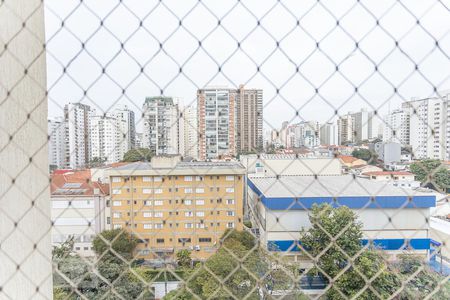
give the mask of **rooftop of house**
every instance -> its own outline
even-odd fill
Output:
[[[70,171],[62,173],[55,173],[51,175],[51,181],[50,188],[52,196],[82,196],[105,195],[109,195],[109,185],[98,182],[91,182],[91,174],[90,170],[80,170],[78,171]]]
[[[352,163],[360,159],[357,158],[349,155],[338,155],[338,158],[345,163]]]

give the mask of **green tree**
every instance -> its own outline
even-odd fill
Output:
[[[137,149],[132,149],[125,153],[123,158],[122,161],[125,162],[134,162],[141,161],[148,162],[152,159],[153,153],[150,149],[146,148],[139,148]]]
[[[192,263],[191,255],[191,251],[190,251],[186,249],[182,249],[176,253],[176,258],[178,266],[183,267],[190,267]]]
[[[363,250],[360,240],[362,236],[362,223],[358,221],[355,213],[347,207],[343,206],[335,208],[328,204],[319,205],[314,205],[310,214],[311,227],[308,231],[302,230],[301,235],[302,246],[309,255],[318,259],[310,274],[317,274],[333,280],[334,284],[327,292],[327,298],[332,299],[340,299],[351,298],[361,291],[364,290],[357,299],[379,299],[378,295],[386,298],[401,287],[398,278],[385,262],[384,258],[377,250]],[[369,280],[373,280],[370,284],[372,289],[363,290]]]
[[[94,238],[93,242],[93,246],[95,253],[99,256],[103,255],[106,252],[115,256],[115,252],[128,259],[132,257],[133,252],[138,243],[138,239],[127,231],[120,229],[114,229],[112,230],[106,230],[102,232]]]
[[[415,174],[417,180],[420,181],[430,187],[440,191],[448,191],[450,188],[450,171],[446,167],[441,164],[441,161],[428,159],[429,160],[423,160],[412,163],[410,167],[411,172]]]
[[[202,264],[198,264],[192,267],[192,271],[185,277],[189,279],[183,287],[166,295],[164,299],[183,299],[188,300],[197,298],[193,294],[203,299],[260,299],[259,288],[268,286],[270,283],[274,289],[291,289],[295,284],[285,269],[276,268],[272,267],[275,262],[270,260],[273,256],[269,256],[265,250],[261,249],[252,235],[246,231],[227,230],[223,235],[221,239],[221,245],[217,252]],[[301,299],[301,293],[298,289],[290,299]],[[276,265],[281,265],[278,261]]]
[[[74,240],[74,236],[70,236],[68,239],[61,244],[57,246],[54,246],[52,250],[52,255],[53,259],[56,259],[63,258],[73,253]]]
[[[447,282],[440,287],[439,288],[439,283],[443,281],[445,277],[432,271],[421,258],[413,255],[400,255],[398,264],[397,265],[402,281],[407,282],[398,299],[404,300],[411,299],[423,299],[433,293],[433,296],[429,299],[450,299],[450,282]]]
[[[94,168],[103,166],[107,160],[106,158],[96,157],[93,158],[93,159],[89,161],[88,166],[90,168]]]
[[[353,150],[352,155],[354,157],[365,160],[366,161],[371,164],[376,164],[377,162],[378,156],[370,150],[361,148],[362,149],[357,149]]]

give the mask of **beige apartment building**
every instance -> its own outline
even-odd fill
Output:
[[[169,261],[173,259],[176,252],[182,249],[192,249],[192,258],[196,260],[204,260],[216,251],[220,243],[220,238],[227,229],[243,230],[243,189],[245,170],[241,164],[236,162],[182,162],[179,156],[167,156],[165,157],[154,157],[150,163],[139,162],[113,168],[109,171],[111,191],[111,218],[113,228],[124,228],[137,236],[140,241],[137,248],[137,257],[158,261]]]

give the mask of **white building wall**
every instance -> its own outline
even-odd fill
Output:
[[[92,241],[95,235],[106,229],[110,229],[110,224],[107,224],[107,218],[110,217],[110,208],[106,206],[106,198],[103,196],[84,196],[80,197],[68,196],[51,196],[51,202],[52,206],[51,211],[51,218],[54,223],[51,231],[52,239],[52,244],[56,245],[65,241],[71,236],[75,237],[74,250],[82,256],[93,256],[92,245]]]
[[[331,122],[327,122],[329,123],[321,124],[320,127],[320,144],[323,145],[336,145],[339,143],[338,138],[338,130],[337,125]]]
[[[449,110],[450,93],[441,93],[441,97],[421,99],[403,103],[402,108],[408,113],[410,120],[410,143],[415,158],[419,159],[423,159],[427,158],[444,160],[449,158],[449,137],[450,123],[447,121],[450,115]]]
[[[58,168],[64,168],[65,156],[66,134],[65,123],[62,118],[58,118],[54,119],[48,119],[48,132],[49,140],[48,144],[49,152],[48,158],[49,160],[49,164],[57,167]]]
[[[67,129],[66,133],[68,138],[66,145],[66,154],[69,158],[67,167],[74,169],[80,168],[84,168],[88,162],[92,154],[91,145],[89,137],[90,121],[95,114],[95,110],[91,109],[88,105],[77,103],[70,103],[65,106],[65,120],[67,125]]]
[[[120,161],[123,157],[123,143],[127,143],[123,136],[121,125],[121,120],[114,114],[103,116],[92,116],[90,120],[89,141],[91,145],[91,151],[90,160],[97,158],[104,159],[108,164]]]
[[[396,110],[391,113],[385,116],[385,122],[383,125],[383,142],[394,142],[399,143],[404,146],[409,144],[409,138],[410,124],[409,115],[405,111],[401,110]]]
[[[129,109],[125,106],[126,107],[115,109],[110,115],[115,118],[119,136],[119,147],[117,155],[118,156],[117,161],[122,160],[125,153],[132,149],[136,148],[136,134],[135,115],[133,111]]]
[[[359,210],[354,210],[357,215],[359,220],[363,223],[363,232],[364,238],[382,239],[429,238],[428,230],[429,226],[425,219],[430,217],[429,209],[361,209]],[[269,240],[287,240],[298,239],[302,228],[307,230],[311,225],[309,218],[309,212],[305,210],[279,211],[265,210],[267,238]]]
[[[243,155],[240,157],[240,161],[244,166],[249,174],[255,174],[263,176],[290,175],[342,175],[342,165],[338,158],[296,158],[295,155],[272,155],[268,154],[266,155],[260,155],[260,159],[255,155]]]
[[[41,0],[16,0],[0,5],[1,24],[0,29],[0,44],[9,41],[7,51],[1,54],[0,63],[0,98],[2,102],[0,112],[0,126],[2,130],[0,136],[0,204],[0,241],[1,245],[0,256],[0,299],[31,299],[35,300],[52,299],[52,274],[50,228],[51,230],[48,172],[47,124],[46,67],[45,54],[42,47],[45,43],[44,28],[44,6]],[[24,66],[30,66],[24,76]],[[9,138],[6,133],[12,134],[13,143]],[[26,20],[26,31],[22,26]],[[34,163],[29,163],[31,157]],[[10,96],[5,92],[11,91]]]

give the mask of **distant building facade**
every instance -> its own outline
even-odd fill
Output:
[[[259,152],[263,151],[263,93],[262,89],[245,89],[244,85],[240,85],[238,90],[236,92],[236,126],[237,132],[236,145],[238,153]]]
[[[48,119],[48,138],[49,136],[48,145],[48,149],[49,153],[48,157],[51,168],[64,168],[66,165],[65,159],[66,135],[66,124],[63,118],[55,118],[53,119]]]
[[[199,156],[200,160],[215,159],[222,156],[232,156],[236,155],[236,101],[237,91],[226,88],[207,88],[198,90],[197,95],[198,128],[199,134]]]
[[[185,157],[190,157],[196,159],[198,158],[198,144],[199,136],[198,131],[197,112],[196,108],[192,106],[189,106],[184,108],[180,108],[179,117],[179,153]]]
[[[333,122],[326,122],[328,123],[321,124],[320,127],[320,144],[323,145],[337,145],[339,144],[338,133],[338,129],[337,125]]]
[[[402,104],[402,109],[408,114],[409,120],[409,140],[414,158],[419,159],[431,159],[450,160],[450,110],[449,106],[450,100],[450,91],[440,92],[440,97],[427,98],[409,101]]]
[[[172,97],[146,97],[143,107],[144,117],[144,122],[142,140],[142,147],[150,149],[156,155],[175,154],[179,153],[179,125],[178,118],[179,114],[178,109],[178,104],[175,104]]]
[[[64,117],[66,125],[66,134],[65,157],[64,168],[73,168],[71,169],[83,168],[88,164],[91,157],[91,151],[92,151],[89,131],[91,127],[90,125],[91,119],[95,114],[95,110],[86,104],[78,103],[70,103],[65,105],[64,112]]]

